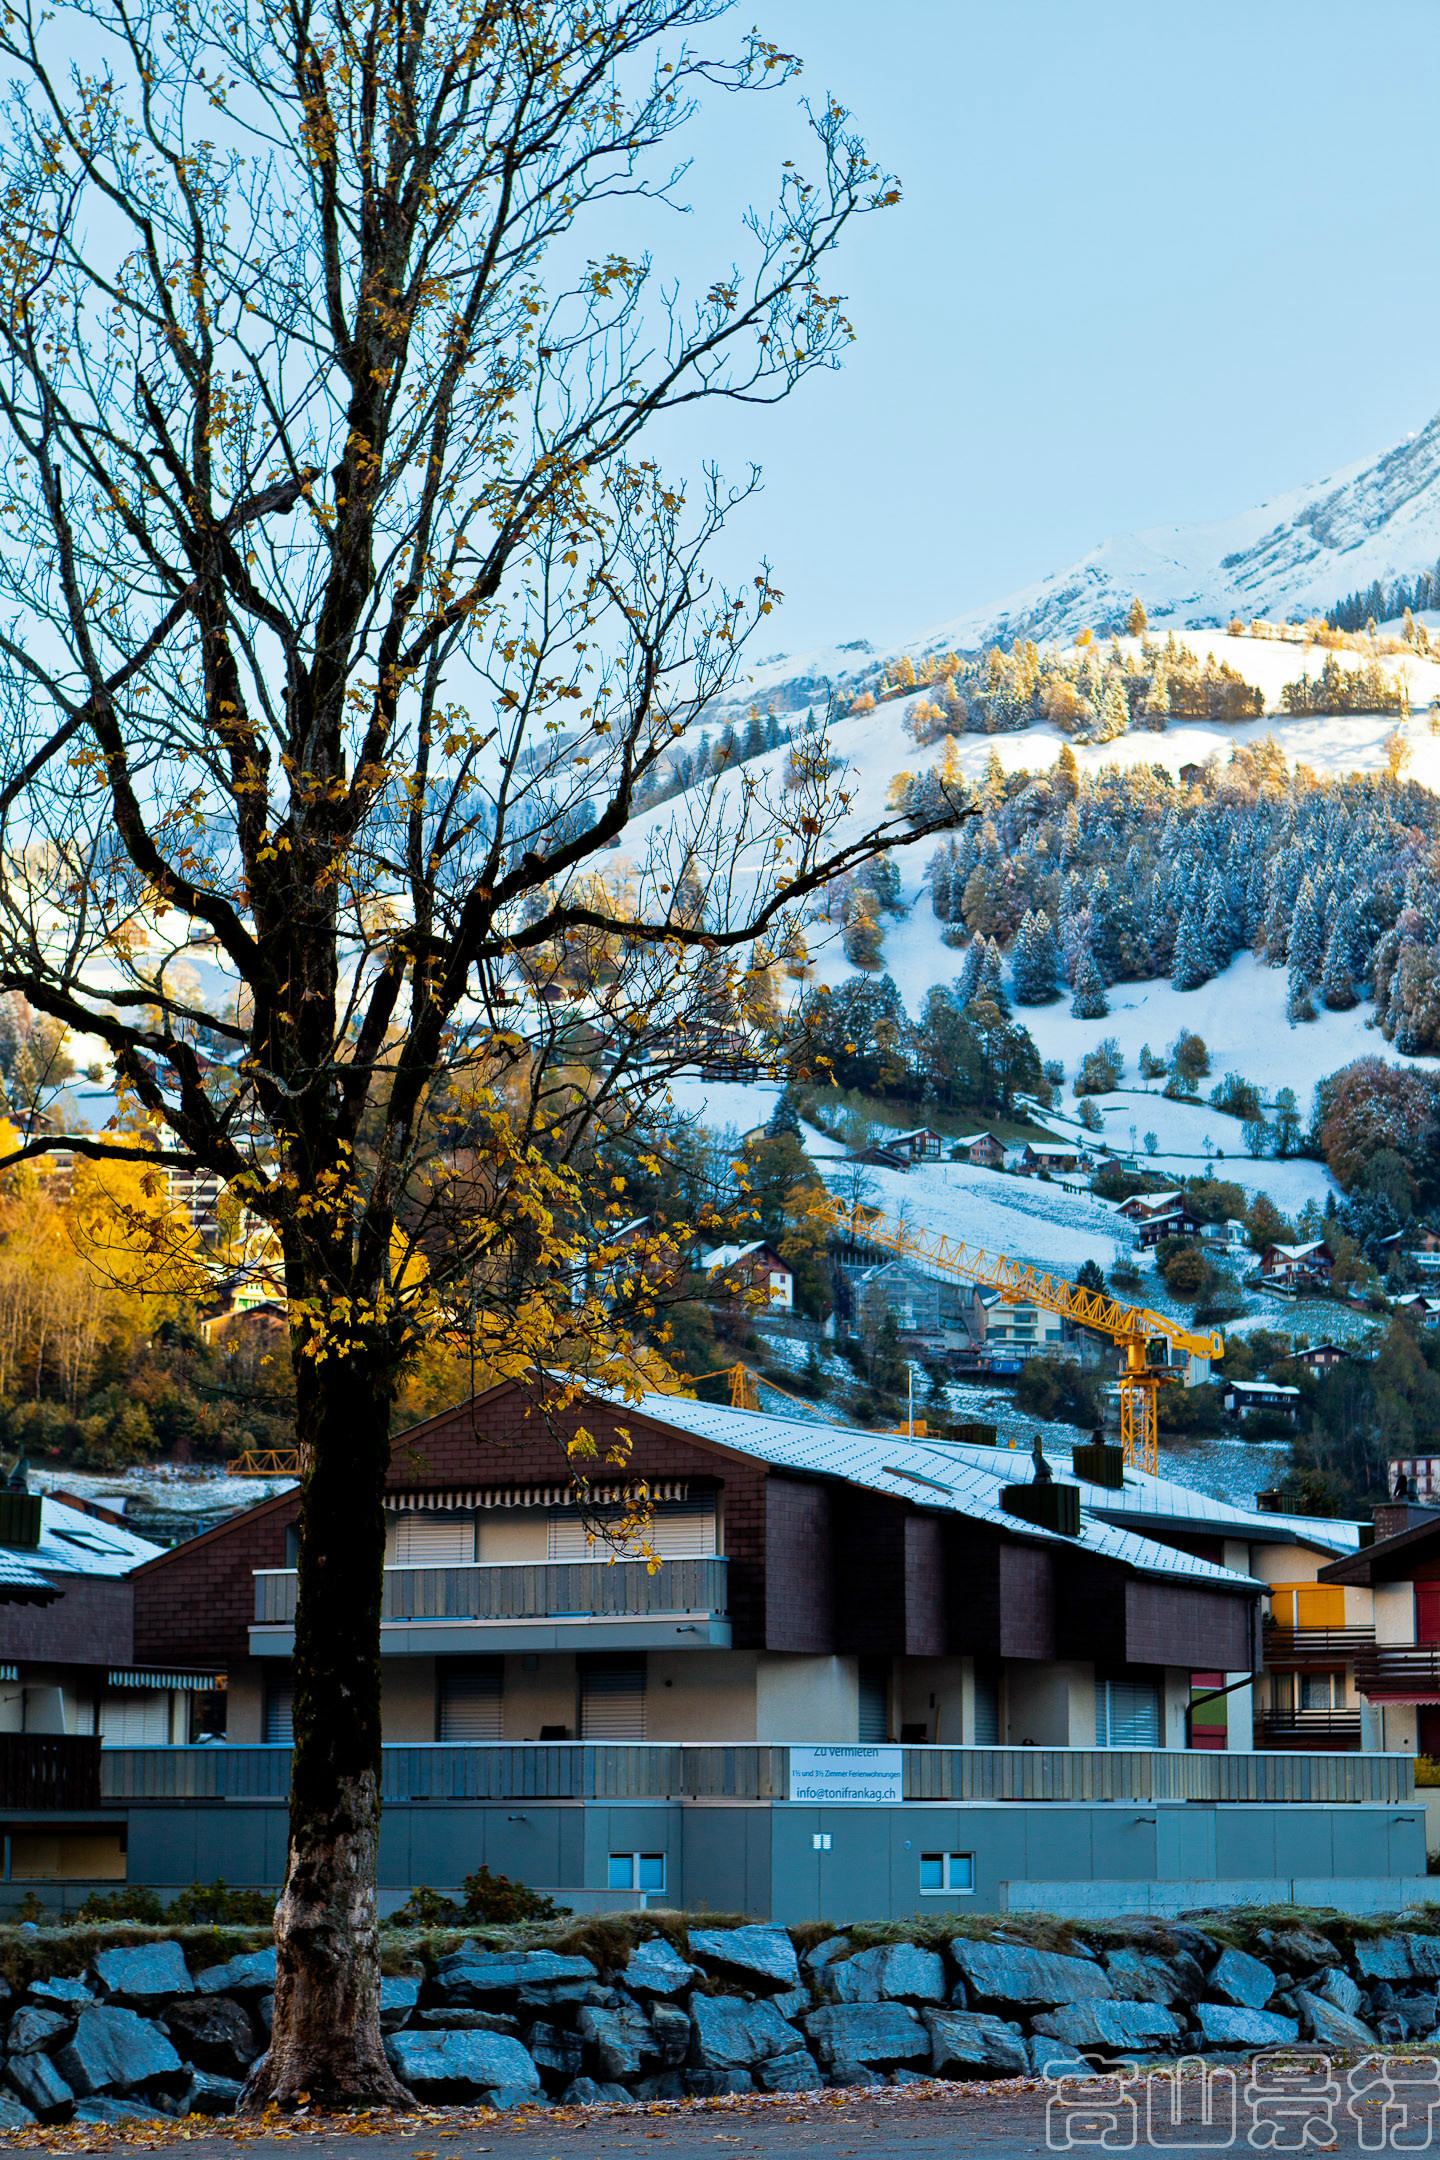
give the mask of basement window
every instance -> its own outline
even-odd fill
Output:
[[[920,1890],[922,1894],[966,1894],[974,1891],[974,1855],[969,1853],[922,1853],[920,1864]]]
[[[663,1893],[666,1887],[666,1857],[665,1853],[613,1852],[609,1854],[607,1887],[611,1890]]]

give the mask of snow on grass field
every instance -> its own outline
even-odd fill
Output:
[[[1312,1198],[1322,1209],[1328,1194],[1339,1190],[1323,1164],[1307,1160],[1252,1159],[1244,1151],[1241,1122],[1206,1105],[1168,1101],[1156,1086],[1149,1092],[1136,1088],[1091,1098],[1103,1121],[1103,1133],[1088,1132],[1080,1123],[1072,1097],[1045,1114],[1047,1124],[1082,1143],[1104,1140],[1118,1154],[1134,1151],[1141,1166],[1161,1176],[1180,1179],[1203,1176],[1211,1169],[1216,1178],[1235,1182],[1252,1192],[1264,1192],[1286,1215],[1293,1216]],[[1145,1141],[1152,1133],[1158,1144],[1152,1156]]]
[[[746,1082],[702,1080],[697,1074],[684,1073],[671,1080],[668,1090],[675,1109],[683,1117],[694,1117],[718,1136],[744,1134],[767,1122],[784,1089],[778,1083],[762,1081]]]
[[[1085,1194],[1066,1193],[1062,1188],[958,1164],[928,1165],[907,1172],[868,1170],[868,1203],[880,1207],[887,1218],[1071,1276],[1091,1257],[1107,1270],[1122,1253],[1130,1253],[1133,1235],[1127,1222],[1118,1224],[1114,1208]],[[841,1175],[822,1162],[821,1172],[833,1190],[841,1187]]]

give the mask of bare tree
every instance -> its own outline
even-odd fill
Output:
[[[718,0],[409,0],[407,5],[37,5],[17,0],[0,36],[13,83],[2,153],[0,624],[0,988],[105,1052],[153,1152],[216,1173],[271,1235],[286,1281],[302,1466],[293,1779],[272,2043],[246,2103],[402,2101],[379,2040],[375,1879],[380,1753],[379,1628],[390,1413],[405,1364],[435,1333],[466,1326],[489,1372],[583,1371],[631,1387],[642,1354],[586,1279],[602,1139],[643,1115],[657,1036],[672,1054],[744,1010],[746,986],[797,931],[807,895],[912,830],[859,816],[820,736],[807,737],[786,790],[743,767],[636,822],[637,798],[737,675],[746,641],[777,598],[766,570],[732,593],[708,576],[705,554],[736,497],[712,470],[688,490],[664,477],[646,443],[656,418],[705,398],[770,404],[839,359],[850,330],[822,273],[851,218],[895,198],[834,103],[809,115],[813,179],[787,167],[773,212],[744,217],[743,259],[690,299],[616,244],[643,204],[678,202],[671,144],[702,96],[789,82],[795,62],[752,32],[728,59],[707,57]],[[135,1162],[133,1135],[63,1143]]]

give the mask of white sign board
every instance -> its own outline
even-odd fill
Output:
[[[792,1802],[838,1802],[887,1804],[903,1802],[903,1749],[894,1747],[837,1746],[790,1747],[789,1797]]]

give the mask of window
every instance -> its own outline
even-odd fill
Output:
[[[607,1887],[611,1890],[662,1893],[666,1890],[666,1857],[665,1853],[611,1852],[608,1861]]]
[[[387,1564],[398,1566],[439,1566],[472,1564],[476,1558],[475,1516],[457,1511],[439,1510],[400,1514],[387,1530]]]
[[[923,1894],[964,1894],[974,1892],[974,1868],[973,1853],[922,1853],[920,1864],[920,1889]]]
[[[289,1683],[266,1679],[264,1714],[264,1740],[268,1743],[293,1744],[293,1688]]]
[[[643,1654],[638,1656],[596,1657],[585,1660],[580,1669],[580,1739],[592,1742],[628,1742],[645,1740],[645,1716],[646,1662]]]
[[[859,1661],[859,1696],[857,1741],[862,1744],[882,1744],[889,1739],[889,1707],[890,1663],[888,1659],[862,1657]]]
[[[974,1681],[974,1727],[970,1744],[977,1746],[993,1747],[1000,1745],[1000,1695],[998,1674],[993,1670],[982,1670],[977,1666]]]
[[[1327,1711],[1333,1707],[1343,1707],[1344,1701],[1345,1680],[1343,1672],[1304,1673],[1300,1682],[1300,1708],[1305,1711]]]
[[[1145,1749],[1159,1748],[1162,1744],[1161,1699],[1158,1682],[1125,1679],[1107,1680],[1096,1677],[1096,1745],[1102,1747]]]
[[[440,1663],[438,1678],[438,1739],[442,1742],[495,1745],[502,1740],[502,1706],[503,1664],[499,1659],[444,1661]]]
[[[663,1557],[709,1555],[717,1552],[717,1520],[714,1496],[694,1501],[656,1504],[646,1540],[654,1552]],[[548,1557],[550,1561],[609,1560],[614,1549],[601,1535],[590,1543],[586,1523],[577,1509],[556,1509],[550,1516],[548,1530]],[[602,1523],[608,1517],[618,1524],[623,1518],[624,1510],[604,1509],[596,1511]]]

